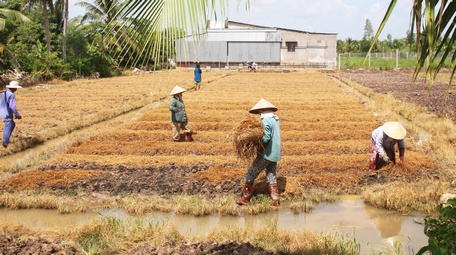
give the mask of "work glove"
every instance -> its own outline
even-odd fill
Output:
[[[382,158],[387,164],[391,162],[390,158],[386,155],[383,155]]]

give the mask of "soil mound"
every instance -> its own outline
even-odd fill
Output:
[[[269,252],[260,247],[256,247],[248,242],[239,243],[237,242],[229,241],[224,243],[212,242],[184,243],[177,244],[170,242],[154,247],[147,244],[142,245],[126,252],[122,255],[141,255],[145,254],[154,255],[179,255],[184,254],[205,255],[209,254],[214,255],[226,255],[239,254],[262,255],[272,255],[278,253]]]
[[[75,255],[80,254],[71,248],[67,248],[62,245],[60,241],[56,241],[52,242],[42,238],[35,239],[37,240],[31,239],[23,240],[17,236],[9,237],[4,235],[0,235],[0,254],[5,255],[23,255],[28,254],[41,255],[51,255],[49,254],[58,255]]]

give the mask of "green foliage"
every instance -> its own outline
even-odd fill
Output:
[[[0,8],[4,8],[19,11],[21,9],[23,2],[24,1],[18,0],[6,0],[8,1],[4,1],[0,2]]]
[[[447,206],[443,207],[439,210],[440,216],[436,218],[430,217],[432,216],[427,216],[425,220],[425,227],[424,231],[428,238],[428,245],[421,248],[417,254],[419,255],[423,254],[427,252],[434,255],[447,255],[456,254],[456,199],[451,199],[447,201]]]
[[[371,41],[374,35],[374,32],[371,23],[369,19],[366,19],[365,25],[364,28],[363,40]]]

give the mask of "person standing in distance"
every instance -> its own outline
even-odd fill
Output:
[[[200,67],[200,64],[197,64],[194,70],[194,81],[195,91],[199,89],[200,89],[200,87],[202,79],[202,71]]]
[[[4,129],[2,142],[2,146],[6,149],[10,141],[10,138],[14,129],[16,125],[13,118],[20,119],[22,118],[16,107],[16,103],[15,92],[18,88],[22,88],[17,81],[11,81],[6,87],[7,89],[1,94],[0,111],[0,115],[3,120],[5,124]]]

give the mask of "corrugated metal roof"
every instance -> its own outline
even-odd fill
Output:
[[[276,27],[268,27],[251,24],[239,22],[233,21],[228,21],[228,24],[232,23],[234,24],[245,25],[250,26],[256,28],[264,28],[284,30],[294,32],[311,34],[315,34],[332,35],[337,35],[337,33],[326,33],[312,32],[300,30],[284,28]]]

